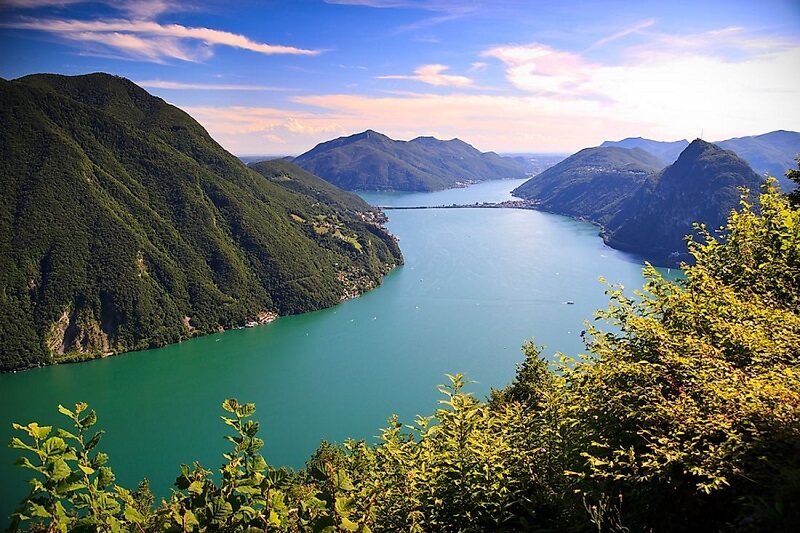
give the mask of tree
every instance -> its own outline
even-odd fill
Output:
[[[787,178],[788,178],[796,184],[795,190],[788,192],[788,198],[795,208],[800,207],[800,157],[797,157],[798,169],[789,169],[785,174]]]

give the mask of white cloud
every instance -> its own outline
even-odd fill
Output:
[[[206,28],[188,27],[176,24],[160,24],[154,21],[140,20],[119,20],[91,21],[44,19],[1,23],[1,27],[49,32],[71,41],[94,43],[129,55],[134,58],[159,62],[169,58],[187,61],[203,61],[213,55],[213,46],[226,46],[250,51],[261,54],[318,55],[321,51],[255,42],[243,35]]]
[[[186,108],[227,148],[237,154],[282,152],[297,154],[331,138],[371,128],[401,139],[427,134],[443,138],[459,137],[482,150],[518,152],[535,151],[569,152],[609,140],[637,135],[665,141],[696,137],[703,131],[709,141],[759,134],[780,129],[800,130],[800,86],[797,82],[800,44],[779,40],[748,38],[742,29],[733,27],[695,35],[666,35],[652,32],[649,20],[595,42],[596,49],[638,31],[647,40],[608,57],[591,61],[581,54],[538,43],[497,46],[485,51],[469,72],[484,70],[493,62],[504,66],[509,90],[480,94],[471,77],[448,74],[446,65],[422,65],[410,75],[380,76],[384,79],[412,80],[451,90],[440,94],[413,92],[377,95],[321,94],[291,97],[292,111],[270,108]]]
[[[465,87],[473,84],[473,80],[465,76],[445,74],[444,73],[449,67],[439,64],[430,64],[421,66],[414,70],[414,75],[386,75],[376,77],[381,79],[413,80],[435,86],[446,86]]]
[[[761,133],[781,128],[796,129],[800,126],[800,86],[797,82],[800,46],[776,40],[744,38],[739,27],[694,35],[674,36],[658,35],[647,44],[628,49],[621,64],[602,64],[585,60],[581,55],[555,49],[539,43],[498,47],[486,51],[483,56],[497,58],[505,64],[507,80],[518,90],[547,99],[551,102],[597,103],[595,115],[628,122],[659,125],[659,129],[696,135],[702,130],[719,132],[715,139],[724,139],[726,135]]]

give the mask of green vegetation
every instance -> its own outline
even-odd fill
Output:
[[[396,141],[374,131],[369,130],[362,133],[322,143],[311,150],[295,158],[293,162],[345,190],[392,191],[434,191],[453,187],[461,184],[492,179],[524,178],[528,169],[528,163],[514,158],[502,157],[492,152],[482,153],[470,145],[458,139],[444,141],[429,137],[421,137],[408,141]]]
[[[3,191],[0,207],[0,371],[8,371],[169,344],[187,337],[241,325],[265,312],[289,315],[328,307],[379,284],[382,276],[403,260],[395,239],[381,227],[385,217],[357,197],[334,188],[297,167],[284,162],[262,165],[257,173],[220,147],[191,117],[125,79],[103,74],[80,76],[35,75],[12,81],[0,80],[0,175]],[[334,222],[338,232],[324,236],[302,222],[319,216]]]
[[[259,453],[258,423],[250,419],[256,407],[227,399],[223,421],[232,428],[231,445],[216,481],[201,465],[181,466],[172,496],[156,505],[145,481],[134,492],[114,485],[106,455],[96,451],[102,432],[86,438],[97,417],[81,403],[72,411],[58,406],[76,428],[69,431],[31,424],[14,426],[24,434],[10,445],[27,453],[17,464],[38,474],[14,518],[12,529],[88,531],[794,531],[800,512],[800,212],[773,188],[761,195],[758,211],[744,202],[719,235],[699,228],[700,240],[688,242],[696,264],[684,268],[685,280],[669,282],[648,266],[644,289],[631,295],[612,285],[608,308],[597,313],[610,327],[586,325],[587,355],[548,364],[533,343],[527,344],[515,380],[483,402],[464,390],[464,376],[450,376],[437,411],[406,426],[393,417],[375,444],[350,441],[339,447],[324,442],[300,473],[271,468]]]
[[[683,261],[691,261],[692,257],[685,252],[684,236],[692,232],[694,224],[701,221],[715,229],[723,225],[731,211],[737,207],[741,187],[755,192],[764,181],[735,153],[698,139],[687,146],[673,164],[658,172],[661,165],[657,159],[640,148],[630,149],[610,146],[583,150],[528,181],[513,191],[515,195],[533,201],[541,209],[590,221],[603,227],[601,233],[607,244],[618,249],[642,255],[654,264],[676,266]]]
[[[647,179],[657,174],[664,166],[660,160],[641,148],[605,147],[583,149],[525,182],[512,192],[516,196],[536,201],[540,209],[579,218],[584,217],[602,225],[619,212],[623,205]]]

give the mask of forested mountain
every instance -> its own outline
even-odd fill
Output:
[[[600,224],[618,212],[622,203],[650,176],[658,172],[663,166],[655,156],[639,148],[630,149],[617,147],[595,147],[582,150],[532,178],[513,191],[515,196],[536,201],[541,209],[580,218],[587,217]]]
[[[526,177],[526,166],[524,161],[514,158],[502,157],[492,152],[482,153],[470,145],[458,139],[444,141],[429,137],[421,137],[408,141],[397,141],[370,129],[362,133],[322,143],[311,150],[293,159],[293,163],[346,190],[417,191],[435,191],[482,180]]]
[[[717,146],[734,152],[748,163],[755,172],[762,176],[766,174],[777,178],[779,186],[785,191],[791,191],[796,185],[785,177],[786,170],[795,166],[795,159],[800,153],[800,132],[787,131],[779,130],[761,135],[741,137],[715,142]],[[624,139],[620,141],[605,141],[601,146],[615,146],[629,148],[641,148],[660,158],[665,166],[673,163],[679,155],[690,143],[686,140],[671,142],[665,142],[655,141],[639,137]]]
[[[645,182],[627,202],[626,206],[613,218],[604,224],[603,236],[607,243],[616,248],[645,254],[650,260],[662,263],[688,259],[684,236],[690,234],[694,223],[702,222],[711,230],[721,227],[727,219],[731,211],[738,208],[741,195],[740,187],[748,188],[752,199],[757,195],[764,180],[750,168],[746,162],[731,151],[725,150],[713,144],[697,139],[682,152],[677,161]]]
[[[658,264],[672,264],[686,258],[684,236],[692,232],[693,222],[704,222],[713,230],[725,221],[730,211],[738,207],[740,196],[739,187],[745,187],[756,194],[764,180],[734,153],[698,139],[692,142],[672,165],[658,172],[658,160],[641,150],[612,147],[585,149],[528,181],[514,191],[515,195],[535,202],[545,210],[591,221],[603,227],[602,235],[610,246],[643,255],[649,260]]]
[[[330,306],[373,285],[402,259],[396,241],[379,226],[380,216],[356,197],[330,190],[327,184],[288,164],[265,178],[219,146],[193,118],[125,79],[104,74],[77,76],[35,75],[0,83],[2,201],[0,215],[0,370],[9,370],[167,344],[189,336],[243,324],[247,320],[273,313],[288,315]]]

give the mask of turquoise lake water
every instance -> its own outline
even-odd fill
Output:
[[[579,334],[596,309],[607,307],[606,286],[598,282],[599,275],[632,289],[642,286],[641,260],[606,247],[592,225],[559,216],[528,210],[498,209],[388,210],[390,231],[399,237],[406,263],[387,276],[379,288],[327,310],[291,317],[282,317],[268,325],[202,337],[159,349],[127,354],[81,364],[50,367],[0,376],[0,439],[7,443],[12,435],[11,423],[37,421],[42,425],[63,425],[66,419],[57,413],[57,405],[85,401],[98,412],[98,428],[107,431],[98,449],[108,453],[119,484],[132,489],[145,476],[158,496],[167,496],[181,464],[198,460],[205,468],[217,469],[227,448],[220,404],[227,397],[256,403],[266,459],[273,464],[300,468],[323,439],[340,443],[348,437],[371,439],[394,412],[409,423],[418,414],[429,415],[437,406],[437,385],[446,382],[445,373],[463,373],[476,382],[470,389],[481,397],[509,383],[522,356],[520,348],[527,339],[546,345],[545,355],[560,351],[574,356],[584,350]],[[435,205],[506,200],[521,180],[486,182],[466,188],[432,193],[362,195],[376,205]],[[12,465],[18,451],[3,447],[0,451],[0,508],[6,517],[27,491],[27,473]]]

